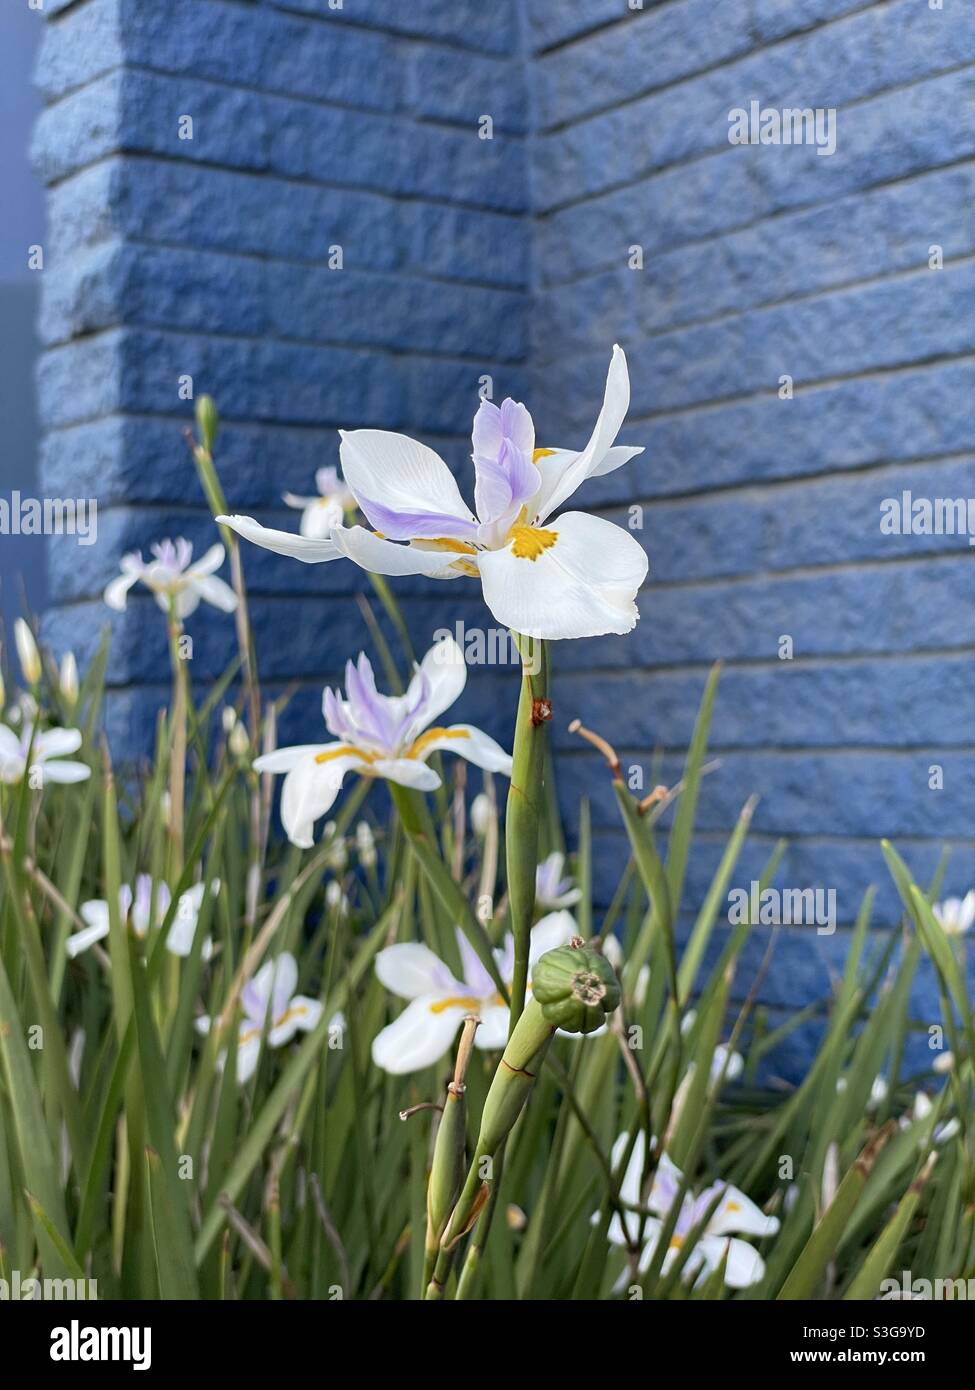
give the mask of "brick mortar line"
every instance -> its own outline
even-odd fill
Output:
[[[192,416],[176,414],[166,411],[144,411],[113,409],[81,420],[62,424],[44,424],[44,435],[59,435],[73,429],[89,428],[93,425],[115,421],[126,421],[171,424],[175,430],[181,430],[192,423]],[[337,421],[326,420],[318,422],[269,420],[251,417],[243,418],[222,414],[220,424],[242,430],[278,430],[305,433],[312,431],[326,433],[348,427]],[[469,452],[470,436],[410,425],[421,433],[424,438],[435,439],[443,445],[464,446]]]
[[[659,93],[677,89],[688,83],[726,70],[767,52],[800,42],[812,35],[844,23],[857,20],[868,11],[888,7],[887,0],[866,0],[862,4],[840,15],[831,16],[824,20],[816,21],[777,38],[757,43],[720,61],[690,71],[682,76],[643,89],[618,101],[593,109],[578,117],[565,119],[540,129],[543,135],[556,134],[573,128],[584,121],[619,110]],[[665,0],[652,10],[643,12],[644,16],[657,13],[686,0]],[[631,16],[625,16],[604,27],[620,27]],[[632,19],[639,21],[640,11],[633,11]],[[540,53],[537,56],[541,62],[549,55]]]
[[[188,83],[195,87],[212,87],[235,93],[243,92],[262,99],[292,103],[327,111],[336,111],[393,122],[408,120],[425,127],[456,133],[476,132],[476,127],[446,118],[426,115],[407,105],[384,108],[360,106],[330,98],[319,98],[277,88],[262,88],[243,81],[235,81],[210,75],[202,77],[123,58],[120,62],[110,65],[74,87],[64,87],[49,100],[47,91],[41,91],[44,98],[43,112],[55,112],[62,103],[70,100],[88,88],[117,74],[132,73],[168,81]],[[504,134],[505,140],[524,141],[525,131],[508,130]]]
[[[826,377],[803,379],[794,383],[795,397],[857,381],[883,380],[888,377],[916,371],[936,369],[947,365],[975,361],[975,347],[958,353],[936,353],[884,366],[874,366]],[[756,390],[723,397],[709,397],[703,400],[628,417],[627,426],[643,424],[697,414],[709,413],[752,402],[777,399],[777,388],[773,386],[765,390]],[[786,406],[792,402],[781,402]]]
[[[647,170],[636,176],[542,209],[534,209],[534,215],[543,217],[552,216],[586,204],[599,198],[630,189],[661,175],[701,162],[728,154],[734,155],[746,147],[732,145],[726,141]],[[888,97],[898,95],[919,86],[939,81],[946,77],[975,68],[975,60],[969,59],[950,67],[888,87],[860,98],[853,98],[836,109],[845,112]],[[795,211],[810,205],[798,203],[789,210]]]
[[[400,204],[417,203],[453,210],[469,211],[521,220],[531,220],[530,210],[507,209],[449,199],[412,191],[398,192],[374,185],[345,183],[337,181],[325,182],[285,173],[279,170],[232,164],[225,164],[158,151],[121,146],[110,150],[43,183],[45,190],[58,189],[72,179],[99,167],[114,159],[141,159],[176,165],[183,168],[205,170],[277,181],[298,187],[329,192],[337,192],[378,197]]]
[[[722,484],[674,493],[648,494],[635,493],[632,499],[601,503],[598,509],[602,511],[621,510],[636,504],[649,508],[665,509],[712,499],[737,498],[752,493],[760,495],[768,493],[817,487],[824,482],[830,483],[862,480],[875,473],[899,471],[907,467],[925,467],[970,462],[975,454],[975,436],[972,449],[915,456],[904,459],[886,459],[841,467],[831,466],[818,471],[764,479],[749,479],[740,483]]]
[[[845,202],[856,201],[859,205],[865,199],[899,187],[975,164],[975,155],[968,154],[941,164],[933,164],[923,169],[865,185],[861,189],[806,203],[777,209],[746,222],[681,242],[682,249],[718,244],[726,240],[793,217],[799,217],[818,210],[836,207]],[[586,283],[596,276],[612,270],[612,266],[603,265],[568,279],[548,281],[544,290],[555,290]],[[655,253],[654,259],[672,253],[674,247],[668,246]],[[535,213],[533,221],[542,222],[549,214]],[[593,196],[592,202],[604,195]],[[637,187],[635,182],[627,187]],[[649,182],[646,178],[637,182]]]
[[[272,8],[295,21],[319,25],[333,24],[341,30],[346,28],[354,33],[378,35],[391,39],[426,44],[438,49],[446,49],[462,55],[474,54],[501,63],[505,62],[505,55],[494,50],[480,48],[457,39],[447,38],[415,30],[381,28],[347,17],[335,20],[314,12],[275,3]],[[90,4],[92,0],[73,0],[57,12],[43,15],[44,22],[55,28],[69,15]],[[218,0],[222,4],[245,10],[249,15],[254,13],[254,0]]]
[[[412,349],[381,347],[371,344],[354,344],[344,340],[334,342],[274,337],[259,333],[220,332],[196,328],[117,322],[97,328],[58,342],[42,345],[39,360],[56,353],[62,353],[71,348],[94,342],[108,334],[143,333],[173,338],[189,338],[194,341],[213,340],[219,343],[247,343],[309,348],[330,352],[340,351],[365,357],[378,354],[413,363],[428,361],[434,363],[454,362],[460,365],[479,366],[483,369],[523,367],[528,361],[527,357],[514,359],[478,358],[455,354],[440,354]]]
[[[711,327],[734,322],[752,314],[765,313],[775,309],[839,298],[867,289],[889,284],[898,284],[927,275],[944,274],[957,268],[965,268],[975,265],[975,228],[972,234],[972,249],[944,262],[944,270],[934,271],[926,264],[898,267],[856,280],[825,286],[776,299],[751,303],[741,308],[729,309],[707,317],[693,318],[670,324],[642,335],[636,341],[640,343],[654,342],[704,327]],[[556,358],[542,358],[540,365],[543,370],[556,365]],[[635,274],[621,268],[617,274]]]
[[[194,247],[190,244],[158,240],[114,231],[97,241],[77,243],[67,253],[67,259],[86,252],[91,254],[115,246],[121,249],[132,247],[181,255],[226,257],[229,261],[247,261],[270,267],[285,266],[302,270],[318,270],[333,274],[348,274],[354,278],[360,276],[394,278],[399,281],[469,289],[494,294],[507,294],[529,300],[533,298],[527,285],[462,279],[425,272],[414,264],[401,267],[384,268],[366,265],[344,266],[342,273],[329,269],[327,261],[303,261],[267,252],[240,251],[221,247]],[[55,257],[50,269],[59,272],[67,262]]]

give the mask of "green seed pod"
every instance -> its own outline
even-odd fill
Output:
[[[538,960],[533,970],[532,990],[545,1018],[551,1025],[572,1033],[588,1034],[599,1028],[619,1005],[621,996],[620,986],[614,970],[599,951],[575,938],[571,944],[549,951]]]

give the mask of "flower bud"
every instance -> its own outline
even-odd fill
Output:
[[[327,884],[325,891],[325,900],[327,908],[344,914],[348,908],[348,899],[341,886],[337,881],[333,880]]]
[[[472,801],[470,809],[471,825],[476,835],[483,837],[487,834],[493,815],[491,801],[485,793],[479,793]]]
[[[596,1031],[619,1005],[621,994],[619,983],[611,965],[600,952],[584,944],[580,938],[574,938],[570,944],[545,953],[537,962],[532,972],[532,990],[546,1020],[553,1026],[568,1032],[586,1034]]]
[[[59,687],[61,695],[68,706],[73,707],[77,702],[79,695],[79,678],[77,664],[73,652],[67,651],[62,659],[59,675]]]
[[[202,446],[208,453],[212,453],[218,427],[219,419],[217,409],[213,398],[207,394],[198,398],[196,405],[196,420]]]
[[[348,851],[345,839],[336,834],[337,827],[335,821],[327,821],[324,827],[322,838],[323,844],[328,846],[325,862],[327,867],[337,874],[343,873],[348,865]]]
[[[14,627],[15,643],[23,675],[29,685],[34,686],[40,681],[42,670],[40,654],[34,637],[27,623],[22,619],[16,619]]]
[[[221,712],[221,724],[224,734],[229,736],[237,722],[237,713],[233,706],[224,706]]]
[[[368,870],[376,866],[377,859],[374,836],[368,822],[363,820],[358,823],[356,828],[355,837],[358,857],[362,866]]]
[[[237,758],[242,759],[247,756],[250,746],[250,741],[246,726],[238,719],[230,731],[228,739],[228,747],[232,755]]]

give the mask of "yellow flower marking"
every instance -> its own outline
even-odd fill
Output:
[[[439,1014],[451,1008],[460,1007],[476,1013],[480,1010],[481,1002],[472,996],[452,996],[434,1000],[429,1006],[430,1013]]]
[[[476,554],[477,550],[474,545],[452,538],[432,538],[412,541],[411,544],[416,548],[428,550],[445,550],[460,554]]]
[[[464,574],[471,577],[478,578],[480,573],[477,565],[470,561],[465,559],[461,559],[452,563],[451,567],[460,571]]]
[[[414,759],[420,757],[425,750],[434,742],[440,739],[465,739],[470,737],[469,731],[464,728],[449,729],[442,727],[435,727],[428,730],[415,741],[406,756]]]
[[[341,745],[315,755],[315,762],[320,765],[344,756],[355,756],[368,763],[376,761],[379,755],[348,745]]]
[[[556,450],[544,448],[535,448],[533,452],[533,463],[537,463],[542,458],[554,455],[555,451]]]
[[[307,1006],[303,1005],[293,1005],[288,1007],[285,1011],[275,1022],[274,1026],[279,1027],[295,1018],[301,1018],[306,1016],[308,1012]]]
[[[308,1012],[307,1005],[295,1005],[289,1007],[277,1018],[272,1020],[271,1027],[276,1029],[294,1018],[306,1016]],[[253,1025],[239,1034],[238,1047],[261,1036],[262,1029]]]
[[[477,999],[472,996],[450,996],[435,1000],[429,1005],[430,1013],[439,1014],[452,1007],[463,1007],[469,1012],[479,1014],[483,1008],[490,1006],[504,1006],[505,1002],[499,994],[495,994],[492,999],[486,1000]]]
[[[516,524],[511,530],[509,537],[513,554],[516,558],[536,561],[542,553],[554,545],[558,538],[558,532],[524,525]]]

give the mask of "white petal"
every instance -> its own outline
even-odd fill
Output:
[[[438,1061],[449,1049],[467,1009],[463,1004],[444,1006],[442,999],[427,996],[412,1001],[400,1016],[377,1035],[372,1044],[372,1057],[375,1065],[393,1074],[406,1074],[420,1070]]]
[[[223,545],[217,542],[208,549],[202,557],[186,570],[187,577],[197,578],[211,575],[220,568],[225,558],[225,550]]]
[[[440,731],[432,730],[436,737],[425,738],[418,756],[424,760],[437,751],[453,752],[478,767],[511,777],[512,759],[495,741],[482,731],[471,725],[452,725]]]
[[[312,539],[330,539],[333,527],[343,524],[344,512],[341,504],[337,499],[321,497],[313,500],[304,509],[299,526],[300,534],[304,537]]]
[[[269,1046],[279,1047],[291,1040],[298,1031],[310,1031],[318,1022],[322,1013],[322,1005],[319,1001],[306,996],[296,995],[291,1000],[287,1008],[269,1032],[268,1036]]]
[[[185,619],[193,614],[201,603],[202,594],[196,583],[192,583],[176,591],[173,598],[176,615],[181,619]],[[168,597],[164,594],[160,594],[156,597],[161,606],[168,612]]]
[[[480,1025],[475,1033],[474,1042],[481,1050],[503,1050],[506,1044],[509,1030],[509,1009],[502,1005],[490,1005],[480,1010]]]
[[[588,474],[589,478],[604,476],[614,471],[645,451],[643,446],[616,446],[609,449],[603,457],[602,462],[594,466]]]
[[[569,911],[561,910],[545,915],[531,930],[529,946],[529,963],[532,968],[542,954],[567,944],[574,936],[578,935],[578,926],[574,917]]]
[[[422,574],[432,578],[449,579],[461,577],[462,571],[456,568],[457,562],[466,559],[466,552],[440,548],[425,548],[386,540],[360,526],[348,527],[336,527],[331,535],[338,551],[369,572],[391,576]]]
[[[466,988],[454,979],[447,967],[435,953],[423,943],[395,943],[381,950],[376,956],[375,967],[377,978],[388,990],[402,998],[409,1000],[446,993],[464,994]]]
[[[453,637],[448,636],[434,644],[421,661],[419,670],[412,679],[407,698],[407,706],[418,693],[424,678],[429,692],[423,706],[424,727],[435,720],[456,702],[465,688],[467,677],[467,666],[463,653]]]
[[[280,1018],[287,1010],[297,987],[299,971],[295,957],[289,952],[282,952],[274,962],[271,993],[272,1013],[272,1023]]]
[[[581,484],[603,465],[628,412],[630,397],[630,389],[625,355],[619,345],[615,345],[607,376],[603,403],[592,434],[585,448],[571,459],[563,462],[557,477],[553,468],[544,471],[542,488],[534,503],[537,516],[543,520],[564,503]]]
[[[341,434],[340,458],[345,481],[370,522],[380,530],[387,529],[370,512],[369,502],[373,502],[395,513],[441,515],[470,525],[472,534],[477,523],[461,495],[456,482],[445,462],[430,448],[401,434],[381,430],[361,429]],[[414,531],[410,535],[453,534],[449,531]]]
[[[107,904],[105,921],[94,922],[89,926],[69,936],[66,942],[66,950],[69,958],[73,959],[92,945],[108,936],[109,932],[109,923],[107,919]]]
[[[253,1075],[257,1068],[260,1055],[261,1039],[259,1033],[248,1025],[241,1025],[242,1034],[246,1030],[248,1035],[245,1041],[239,1041],[236,1057],[236,1080],[239,1085],[245,1084]]]
[[[0,759],[22,759],[21,743],[19,737],[6,724],[0,724]]]
[[[381,777],[406,787],[422,791],[434,791],[442,784],[438,774],[418,759],[405,758],[391,759],[379,759],[370,766],[370,774]]]
[[[231,586],[217,576],[202,576],[193,580],[193,587],[199,597],[222,611],[227,613],[235,611],[238,601],[237,596]]]
[[[281,808],[282,823],[291,842],[302,848],[310,848],[314,841],[313,830],[314,822],[326,813],[335,802],[345,776],[352,768],[365,766],[362,760],[356,753],[336,757],[325,763],[319,763],[312,759],[302,760],[288,772],[282,789]]]
[[[107,900],[91,900],[80,905],[79,914],[85,923],[93,927],[104,927],[107,933],[109,922],[109,910]]]
[[[761,1236],[775,1235],[779,1228],[779,1220],[775,1217],[766,1216],[755,1203],[737,1188],[729,1186],[725,1191],[720,1204],[708,1224],[708,1234],[719,1235],[732,1232]]]
[[[339,552],[330,539],[314,539],[260,525],[254,518],[241,515],[217,517],[218,522],[226,525],[246,539],[268,550],[308,563],[321,563],[338,558]]]
[[[545,531],[556,538],[533,558],[515,556],[516,541],[499,550],[480,553],[477,557],[485,601],[497,619],[513,630],[530,636],[554,640],[630,632],[639,618],[635,597],[648,571],[648,559],[642,546],[629,532],[605,519],[572,511],[557,518]]]
[[[66,784],[78,783],[89,779],[91,775],[91,770],[87,765],[69,760],[56,759],[39,764],[34,764],[31,769],[32,774],[39,771],[42,782]]]
[[[631,1156],[624,1174],[620,1182],[620,1196],[626,1205],[638,1205],[640,1201],[641,1184],[643,1171],[645,1148],[645,1132],[641,1129],[637,1134]],[[629,1143],[629,1134],[623,1133],[616,1139],[611,1152],[611,1160],[614,1172],[620,1163]]]
[[[705,1236],[699,1243],[698,1247],[710,1268],[716,1268],[723,1257],[727,1246],[728,1255],[724,1278],[728,1287],[740,1289],[756,1284],[764,1277],[765,1269],[764,1262],[754,1247],[742,1240],[734,1238],[720,1239]]]
[[[33,743],[32,756],[36,761],[43,761],[49,758],[61,757],[78,751],[82,744],[82,733],[76,729],[54,728],[36,735]]]
[[[260,756],[255,759],[252,765],[255,771],[262,773],[276,774],[289,772],[300,763],[306,760],[315,758],[318,754],[330,752],[347,745],[337,743],[321,745],[298,745],[281,748]]]
[[[127,594],[140,577],[138,573],[124,573],[108,583],[103,594],[103,599],[106,605],[115,611],[124,611],[127,605]]]

